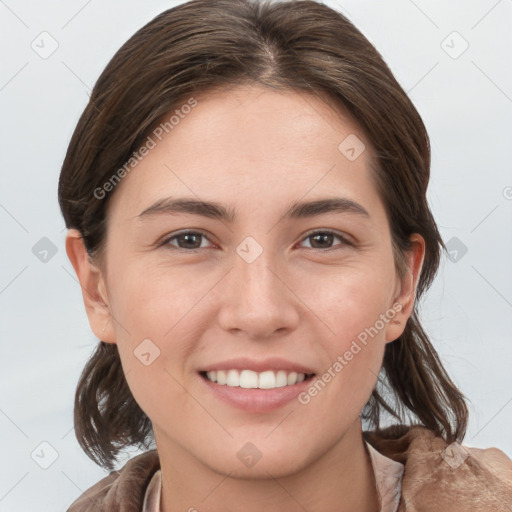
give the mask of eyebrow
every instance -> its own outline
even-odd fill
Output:
[[[202,216],[231,223],[235,222],[236,216],[236,210],[226,207],[218,203],[199,200],[192,198],[165,198],[157,201],[140,213],[137,217],[139,219],[144,219],[158,215],[169,214],[185,213]],[[332,212],[341,213],[350,213],[369,218],[370,216],[366,209],[359,204],[349,199],[336,197],[320,199],[307,202],[295,202],[284,212],[283,217],[287,219],[297,219],[308,218]]]

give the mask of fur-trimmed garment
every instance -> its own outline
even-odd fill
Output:
[[[364,439],[383,456],[403,465],[403,472],[397,512],[512,512],[512,461],[498,448],[479,449],[453,443],[449,445],[441,438],[434,435],[432,431],[420,426],[399,426],[389,427],[379,432],[369,431],[363,433]],[[120,470],[112,472],[82,494],[69,508],[67,512],[142,512],[148,486],[160,467],[159,458],[155,449],[132,458]]]

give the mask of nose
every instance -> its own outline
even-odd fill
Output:
[[[297,327],[300,317],[300,300],[294,295],[290,274],[283,270],[283,265],[279,265],[278,259],[272,256],[271,251],[264,251],[251,263],[236,255],[234,259],[234,266],[225,278],[222,291],[219,318],[220,326],[227,331],[238,331],[243,334],[244,338],[255,340],[264,340],[275,336],[278,332],[282,334],[292,331]]]

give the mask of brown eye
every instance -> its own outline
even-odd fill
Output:
[[[335,239],[340,240],[342,246],[347,244],[350,245],[350,243],[341,235],[332,231],[326,230],[324,231],[316,231],[311,233],[306,236],[303,240],[311,239],[311,248],[313,249],[320,250],[325,249],[329,250],[334,248],[332,245]]]
[[[168,238],[164,241],[162,245],[168,246],[179,249],[193,251],[202,248],[201,243],[201,238],[208,240],[208,239],[204,234],[200,232],[189,231],[180,233]],[[170,243],[176,239],[177,244]]]

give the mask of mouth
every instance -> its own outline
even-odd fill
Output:
[[[212,383],[233,388],[254,389],[261,389],[268,390],[277,388],[290,387],[312,379],[317,374],[313,373],[302,373],[293,371],[279,370],[278,371],[270,370],[259,372],[247,369],[237,370],[239,369],[231,369],[227,370],[217,370],[203,371],[199,372],[204,379]]]
[[[288,359],[277,357],[268,357],[264,360],[245,357],[239,357],[214,363],[199,369],[199,377],[204,384],[204,389],[206,393],[236,409],[251,413],[266,414],[278,410],[297,399],[298,395],[311,385],[311,381],[316,375],[313,369]]]

